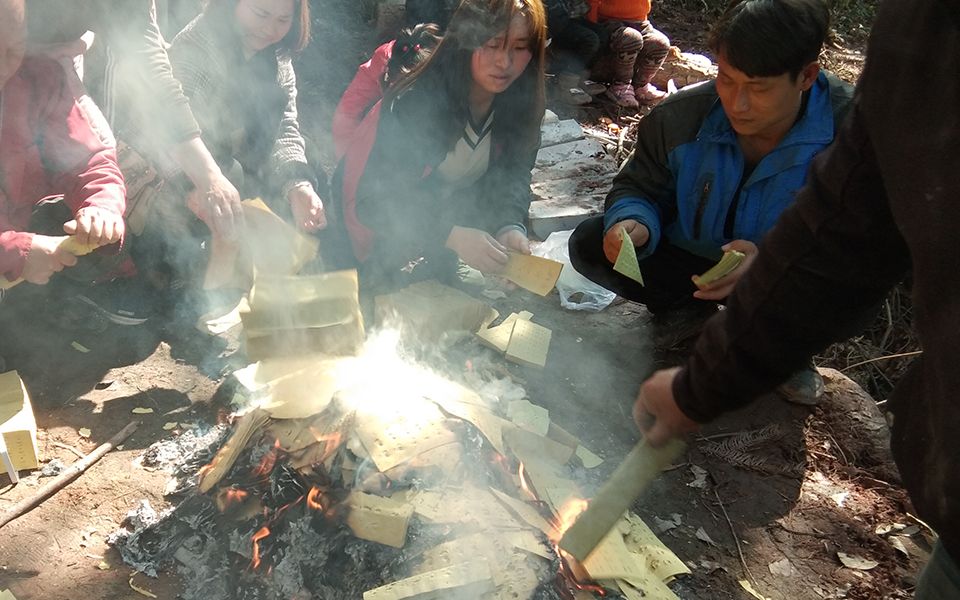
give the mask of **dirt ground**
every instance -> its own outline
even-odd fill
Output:
[[[806,408],[769,397],[706,427],[692,442],[684,458],[657,480],[634,508],[693,572],[672,585],[682,599],[736,599],[907,598],[930,550],[931,534],[914,518],[886,448],[883,420],[873,401],[837,372],[826,372],[827,392],[818,408]],[[136,419],[141,425],[127,441],[54,497],[0,530],[0,589],[9,588],[19,600],[127,599],[148,597],[175,599],[180,588],[176,572],[164,572],[156,580],[132,572],[104,540],[142,499],[161,510],[167,475],[139,467],[135,460],[151,443],[180,434],[196,423],[214,423],[224,415],[227,394],[218,393],[228,373],[245,362],[237,341],[206,337],[188,328],[165,327],[152,322],[136,327],[115,326],[82,309],[53,305],[35,288],[21,286],[0,309],[0,353],[22,376],[33,400],[43,461],[70,464]],[[545,370],[502,363],[535,403],[548,407],[554,420],[607,460],[594,473],[598,486],[638,438],[629,412],[639,382],[655,368],[677,363],[684,349],[657,347],[647,313],[638,305],[620,301],[598,314],[562,310],[555,293],[543,299],[520,290],[492,304],[503,314],[524,308],[555,333]],[[315,140],[324,141],[332,103],[376,37],[358,20],[345,27],[332,25],[334,17],[351,18],[344,2],[322,2],[329,20],[321,16],[311,56],[324,59],[323,77],[301,74],[304,126]],[[695,11],[666,8],[659,24],[681,45],[697,50],[703,39],[696,26],[707,19]],[[33,473],[13,487],[0,474],[0,512],[35,493],[48,480]],[[862,43],[831,49],[827,56],[854,80],[862,59]],[[468,340],[449,352],[448,367],[491,352]],[[747,580],[758,595],[750,595],[739,582]],[[131,414],[134,408],[151,408],[151,414]]]

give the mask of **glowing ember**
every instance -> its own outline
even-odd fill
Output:
[[[263,527],[255,533],[252,538],[252,557],[251,566],[254,570],[258,568],[261,562],[259,543],[259,541],[270,535],[270,531],[267,527]]]
[[[308,493],[306,497],[306,503],[309,508],[323,512],[326,508],[323,503],[324,496],[323,498],[322,490],[318,487],[314,486]]]
[[[280,447],[280,443],[278,439],[274,445],[274,447],[263,456],[258,466],[252,472],[257,476],[264,476],[269,474],[273,469],[277,459],[277,452]]]

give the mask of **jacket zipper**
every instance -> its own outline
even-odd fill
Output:
[[[711,188],[711,181],[707,180],[704,185],[700,195],[694,218],[693,229],[693,238],[699,240],[701,236],[702,222],[707,202]]]

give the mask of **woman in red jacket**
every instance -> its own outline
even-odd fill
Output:
[[[339,101],[333,118],[332,131],[337,161],[341,159],[365,116],[382,97],[388,86],[402,76],[407,75],[413,67],[426,58],[439,41],[439,27],[431,23],[421,23],[412,28],[403,29],[395,40],[383,44],[376,49],[372,57],[359,67],[353,79]]]
[[[361,282],[391,287],[413,278],[454,276],[458,259],[483,272],[497,273],[503,269],[509,252],[530,253],[525,227],[530,198],[530,174],[539,144],[540,125],[544,110],[543,71],[546,34],[544,9],[540,0],[464,0],[451,20],[445,36],[431,56],[391,86],[383,100],[368,113],[337,171],[337,191],[341,191],[343,216],[356,258],[360,261]]]

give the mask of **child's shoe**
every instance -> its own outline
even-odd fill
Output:
[[[660,90],[651,84],[649,83],[643,86],[638,86],[634,91],[636,100],[641,104],[650,105],[655,105],[665,99],[668,93]]]
[[[635,95],[634,89],[630,83],[623,83],[619,82],[611,85],[606,91],[606,95],[620,106],[624,108],[628,108],[635,109],[639,108],[639,104]]]

